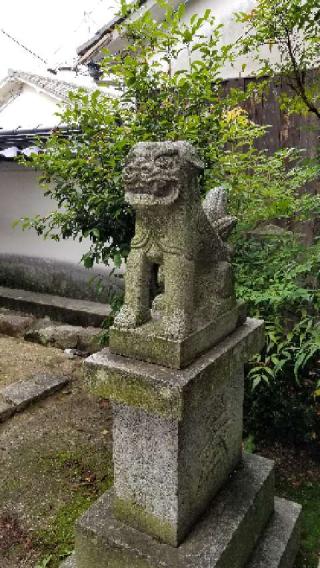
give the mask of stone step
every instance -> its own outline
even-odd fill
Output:
[[[202,568],[243,568],[252,554],[273,512],[274,504],[274,466],[272,461],[253,455],[247,455],[240,466],[213,502],[208,512],[196,525],[194,529],[184,542],[177,548],[158,542],[151,537],[117,520],[112,513],[112,491],[103,495],[78,521],[76,529],[76,568],[129,568]]]
[[[275,511],[262,537],[259,542],[253,555],[246,568],[292,568],[298,551],[300,530],[301,506],[296,503],[283,499],[275,498]]]
[[[275,498],[275,511],[266,529],[255,550],[253,555],[246,568],[292,568],[298,550],[301,512],[301,507],[295,503],[279,498]],[[77,568],[76,557],[73,555],[62,563],[61,568]],[[89,564],[88,568],[92,568]]]
[[[54,320],[59,321],[73,325],[90,326],[99,327],[103,321],[111,312],[111,307],[107,304],[103,304],[85,300],[74,299],[18,289],[13,289],[0,286],[0,307],[3,307],[31,314],[41,318],[47,316]]]

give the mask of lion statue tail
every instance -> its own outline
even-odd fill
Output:
[[[214,230],[218,233],[222,240],[226,240],[237,223],[237,218],[226,214],[227,198],[226,187],[220,186],[208,192],[202,204],[204,212]]]

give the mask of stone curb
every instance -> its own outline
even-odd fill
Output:
[[[61,389],[70,382],[70,377],[64,376],[52,376],[43,374],[39,374],[28,380],[20,381],[7,386],[0,391],[0,422],[3,422],[9,418],[14,414],[21,411],[34,402],[47,397]]]
[[[0,286],[0,306],[12,310],[16,310],[32,314],[37,317],[43,317],[48,316],[53,320],[60,321],[72,325],[93,326],[98,328],[109,314],[110,316],[111,308],[109,305],[85,300],[79,300],[47,294],[18,289],[13,289]]]

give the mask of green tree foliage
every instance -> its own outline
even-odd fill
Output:
[[[25,227],[31,226],[47,238],[91,238],[92,246],[83,259],[86,266],[91,266],[95,262],[108,262],[110,256],[118,266],[122,257],[126,257],[133,232],[133,213],[123,199],[122,172],[128,150],[139,140],[187,139],[195,144],[206,165],[205,175],[201,181],[204,193],[222,181],[230,190],[230,198],[240,218],[240,223],[254,224],[258,218],[265,219],[289,214],[296,206],[294,174],[301,185],[301,175],[313,177],[304,167],[288,171],[287,163],[291,155],[285,150],[272,157],[255,150],[254,141],[265,133],[266,127],[256,126],[239,106],[245,95],[234,89],[227,93],[220,75],[225,61],[233,57],[231,46],[219,47],[220,31],[209,9],[201,16],[194,15],[189,24],[183,23],[184,5],[176,11],[164,5],[165,17],[161,24],[156,23],[148,12],[133,22],[123,25],[120,31],[127,40],[127,49],[118,55],[106,54],[103,64],[105,77],[113,82],[113,94],[108,95],[99,91],[70,93],[67,108],[61,111],[61,122],[70,133],[66,138],[58,129],[47,142],[43,152],[31,159],[31,165],[43,172],[41,180],[47,194],[58,202],[58,209],[47,216],[22,220]],[[182,69],[176,66],[177,57],[183,58],[185,64]],[[248,201],[255,200],[255,207],[248,207]],[[287,189],[280,199],[280,194],[286,184]],[[265,186],[266,175],[270,186]]]
[[[56,131],[46,144],[43,152],[32,158],[29,164],[42,171],[42,181],[46,194],[58,203],[58,208],[47,216],[21,220],[24,227],[32,227],[47,238],[91,238],[91,246],[83,259],[86,266],[111,260],[118,266],[127,255],[134,225],[133,212],[125,202],[121,175],[128,151],[137,141],[188,140],[196,146],[205,164],[205,173],[200,181],[203,194],[223,182],[228,192],[230,211],[238,217],[239,223],[233,237],[238,295],[248,301],[250,314],[264,317],[267,322],[267,348],[251,365],[248,382],[249,400],[254,400],[255,422],[264,429],[264,415],[258,412],[260,388],[276,390],[280,380],[288,387],[298,383],[320,348],[319,329],[315,313],[319,300],[317,274],[318,244],[306,251],[290,231],[277,232],[268,239],[253,237],[251,232],[269,223],[280,222],[287,229],[293,221],[303,220],[319,212],[319,198],[306,193],[299,195],[299,189],[319,174],[319,165],[305,162],[304,153],[293,149],[284,149],[272,155],[257,149],[255,143],[269,129],[253,123],[241,105],[245,98],[254,95],[254,86],[245,94],[234,89],[226,90],[221,74],[224,63],[234,57],[232,46],[220,46],[221,30],[209,9],[201,16],[193,15],[189,23],[184,23],[184,5],[175,10],[162,3],[164,18],[160,24],[153,21],[150,13],[144,13],[137,19],[123,24],[119,31],[126,40],[128,47],[116,56],[106,52],[103,67],[105,78],[113,83],[113,95],[97,91],[90,93],[84,90],[70,94],[67,108],[61,111],[61,122],[70,133],[67,137]],[[312,285],[303,278],[311,271],[316,274]],[[288,323],[288,312],[297,315]],[[314,379],[312,385],[314,394],[318,386]]]
[[[240,52],[245,53],[255,53],[261,65],[259,74],[263,76],[281,76],[286,78],[292,94],[283,96],[283,105],[295,112],[312,112],[320,121],[319,73],[307,73],[320,67],[320,6],[318,0],[258,0],[257,5],[250,13],[241,13],[237,15],[237,20],[245,24],[246,32],[240,43]],[[279,53],[278,63],[272,63],[271,53],[275,51]],[[263,56],[261,48],[267,46],[269,51],[269,56]]]
[[[264,352],[258,356],[247,377],[253,388],[247,391],[247,406],[248,428],[261,436],[278,436],[295,441],[320,440],[319,399],[320,392],[319,371],[316,363],[320,350],[319,299],[319,248],[318,239],[311,247],[303,247],[293,235],[288,234],[270,235],[265,240],[247,239],[243,242],[244,257],[238,263],[238,280],[241,293],[248,298],[252,311],[265,318],[267,343]],[[320,8],[318,0],[258,0],[254,9],[248,13],[237,14],[237,20],[244,24],[246,32],[239,43],[239,53],[254,55],[261,65],[257,77],[284,78],[289,88],[280,98],[281,108],[293,113],[311,113],[320,120],[319,80],[320,76]],[[310,206],[309,217],[315,213]]]

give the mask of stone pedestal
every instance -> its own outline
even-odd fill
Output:
[[[76,544],[74,556],[66,561],[64,568],[292,568],[298,544],[300,506],[286,501],[274,499],[274,463],[255,455],[241,455],[242,437],[243,367],[246,360],[263,346],[263,325],[260,321],[248,319],[244,325],[185,369],[175,370],[123,357],[112,353],[107,349],[90,357],[86,362],[88,386],[92,392],[112,400],[114,415],[114,450],[115,482],[113,490],[102,496],[80,519],[76,526]]]
[[[242,443],[243,371],[244,362],[263,345],[263,324],[254,320],[249,320],[225,340],[198,359],[186,369],[174,370],[127,358],[112,353],[107,349],[89,358],[86,363],[89,374],[89,390],[112,400],[114,416],[113,434],[115,479],[113,508],[116,517],[168,544],[178,547],[240,460]]]
[[[110,348],[113,352],[124,356],[157,364],[176,369],[180,369],[186,367],[197,357],[219,342],[231,333],[246,320],[246,304],[239,301],[233,308],[209,323],[197,322],[196,329],[182,339],[167,338],[162,336],[160,321],[156,322],[152,320],[139,327],[130,329],[118,329],[114,326],[110,330]]]

